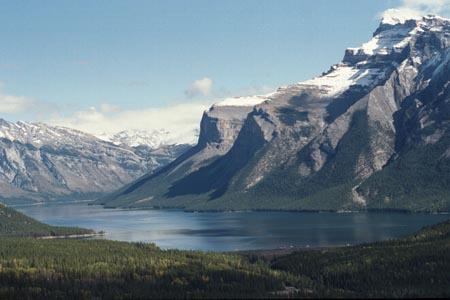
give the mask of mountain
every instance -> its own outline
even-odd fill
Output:
[[[203,116],[198,144],[166,167],[148,174],[97,202],[110,207],[130,207],[141,206],[176,207],[191,210],[235,210],[258,209],[309,210],[366,210],[387,209],[421,211],[450,211],[450,20],[432,16],[415,19],[405,19],[400,17],[382,20],[370,41],[357,48],[348,48],[341,63],[332,66],[328,71],[313,79],[279,88],[276,92],[265,96],[236,99],[215,105]]]
[[[103,140],[108,141],[117,145],[124,145],[132,147],[143,146],[147,146],[153,149],[168,145],[192,145],[196,144],[198,137],[198,132],[193,132],[193,134],[189,136],[180,137],[179,134],[162,129],[157,130],[153,130],[149,131],[145,130],[125,130],[120,132],[108,133],[103,133],[99,135],[95,135],[99,138]]]
[[[32,199],[40,201],[58,198],[73,197],[87,197],[113,191],[123,185],[128,183],[149,171],[166,164],[179,155],[189,147],[185,145],[175,146],[164,146],[154,149],[147,146],[141,146],[132,147],[125,145],[118,145],[98,139],[92,135],[76,130],[63,127],[50,126],[42,123],[10,122],[0,119],[0,197],[6,202]]]

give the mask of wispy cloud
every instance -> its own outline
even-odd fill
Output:
[[[52,117],[45,122],[55,125],[64,126],[81,130],[95,135],[99,135],[103,133],[113,133],[125,130],[156,130],[163,129],[176,134],[175,141],[179,143],[188,142],[193,142],[194,134],[199,127],[200,120],[204,110],[209,109],[210,103],[192,103],[188,104],[180,104],[168,107],[158,108],[150,108],[139,110],[124,110],[114,105],[108,104],[103,104],[99,107],[91,107],[84,110],[79,110],[68,116]]]
[[[18,114],[24,112],[34,105],[34,100],[28,97],[22,96],[11,95],[3,93],[1,90],[4,86],[4,84],[0,82],[0,113],[11,114],[11,115]]]
[[[197,80],[194,81],[185,91],[185,96],[189,98],[193,98],[199,96],[209,96],[211,93],[213,84],[213,80],[209,78],[205,77],[205,78]]]
[[[378,17],[387,18],[402,16],[406,16],[409,18],[415,18],[426,15],[431,14],[440,16],[445,17],[450,17],[450,0],[400,0],[398,6],[393,8],[388,9],[380,14]]]
[[[222,101],[224,98],[232,96],[242,96],[266,94],[275,90],[275,88],[266,86],[256,86],[239,90],[234,93],[224,90],[218,95],[214,95],[207,101],[181,104],[179,103],[174,103],[165,107],[157,108],[146,108],[138,110],[128,109],[124,109],[117,105],[106,103],[101,104],[97,107],[91,107],[73,112],[68,115],[59,114],[48,118],[42,121],[55,125],[73,128],[93,134],[98,136],[104,133],[114,133],[126,130],[146,130],[150,131],[163,129],[169,132],[173,133],[173,141],[179,143],[192,143],[195,139],[195,133],[199,128],[201,118],[204,111],[208,109],[213,103]]]
[[[167,106],[158,108],[150,107],[139,109],[128,109],[116,104],[105,102],[99,105],[83,108],[74,104],[59,104],[37,100],[28,97],[11,95],[2,92],[3,85],[0,81],[0,113],[22,118],[24,116],[34,121],[73,128],[99,136],[104,133],[108,134],[126,130],[146,130],[150,131],[163,129],[172,133],[173,142],[180,143],[190,143],[195,142],[195,134],[199,128],[202,115],[213,103],[221,101],[225,98],[233,96],[242,96],[266,94],[273,91],[274,87],[262,86],[257,86],[239,89],[234,92],[224,89],[212,92],[213,81],[209,77],[194,81],[187,93],[190,98],[199,95],[208,97],[199,102],[193,100],[189,103],[180,103],[179,101],[167,102]]]

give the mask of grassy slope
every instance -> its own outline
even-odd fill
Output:
[[[31,236],[35,237],[48,236],[54,236],[77,235],[95,233],[92,230],[81,228],[51,226],[37,221],[19,212],[0,203],[0,236]]]

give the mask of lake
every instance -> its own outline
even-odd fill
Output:
[[[450,219],[450,215],[412,214],[387,212],[383,213],[317,213],[295,212],[234,212],[212,213],[194,213],[177,210],[145,210],[105,209],[100,206],[90,206],[86,203],[65,203],[22,206],[15,206],[16,209],[38,220],[52,225],[65,226],[76,226],[106,231],[104,238],[114,240],[152,242],[162,248],[192,249],[210,251],[224,251],[258,249],[269,249],[287,247],[313,247],[336,246],[385,240],[407,235],[426,225]]]

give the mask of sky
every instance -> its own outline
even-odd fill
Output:
[[[183,131],[198,126],[203,110],[224,97],[264,94],[273,91],[279,86],[302,81],[317,76],[342,59],[346,48],[358,46],[370,39],[384,13],[397,13],[391,9],[410,10],[449,16],[449,0],[380,0],[372,1],[350,0],[293,0],[249,0],[239,1],[165,0],[161,1],[115,0],[50,0],[40,1],[18,0],[0,0],[0,108],[0,117],[12,121],[20,120],[35,121],[78,128],[95,134],[129,129]]]

